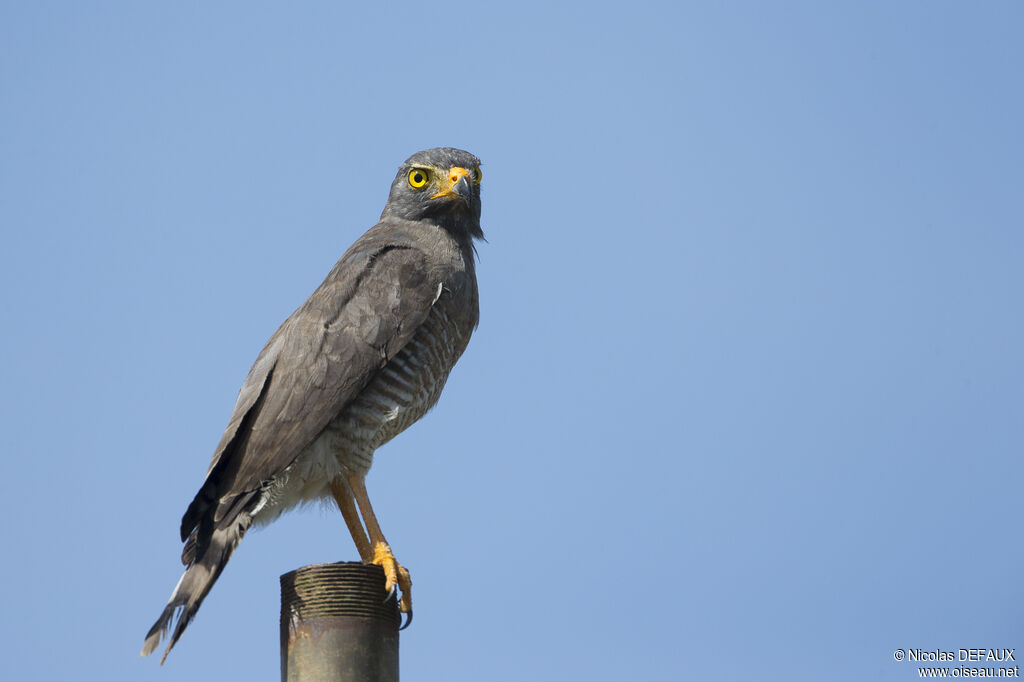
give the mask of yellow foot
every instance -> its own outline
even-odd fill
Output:
[[[394,592],[397,586],[401,592],[401,599],[399,603],[400,612],[408,614],[412,614],[411,601],[411,580],[409,571],[399,564],[393,554],[388,544],[384,542],[377,542],[374,547],[374,555],[372,563],[383,568],[386,579],[385,589],[390,594]]]

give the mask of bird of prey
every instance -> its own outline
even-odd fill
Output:
[[[401,590],[400,610],[411,618],[411,583],[408,571],[399,564],[380,529],[364,484],[375,450],[414,423],[437,402],[450,371],[466,347],[479,318],[474,239],[481,239],[480,159],[455,148],[436,148],[414,154],[400,166],[379,221],[347,250],[313,294],[273,334],[250,369],[202,485],[183,517],[180,529],[185,570],[160,617],[147,634],[141,655],[150,655],[169,634],[162,662],[185,630],[249,527],[269,523],[286,511],[305,502],[333,498],[342,513],[362,561],[383,566],[389,594]]]

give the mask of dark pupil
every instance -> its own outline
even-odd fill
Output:
[[[423,177],[421,173],[418,172],[414,174],[414,182],[419,183],[423,181]]]

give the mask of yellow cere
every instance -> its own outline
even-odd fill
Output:
[[[467,169],[460,167],[452,167],[449,172],[449,182],[450,180],[449,188],[459,182],[463,178],[471,175]]]

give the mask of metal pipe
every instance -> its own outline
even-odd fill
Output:
[[[354,562],[339,562],[306,566],[280,576],[282,598],[280,627],[281,682],[337,682],[360,681],[399,682],[399,631],[400,617],[395,596],[388,597],[384,590],[385,579],[382,567]]]

